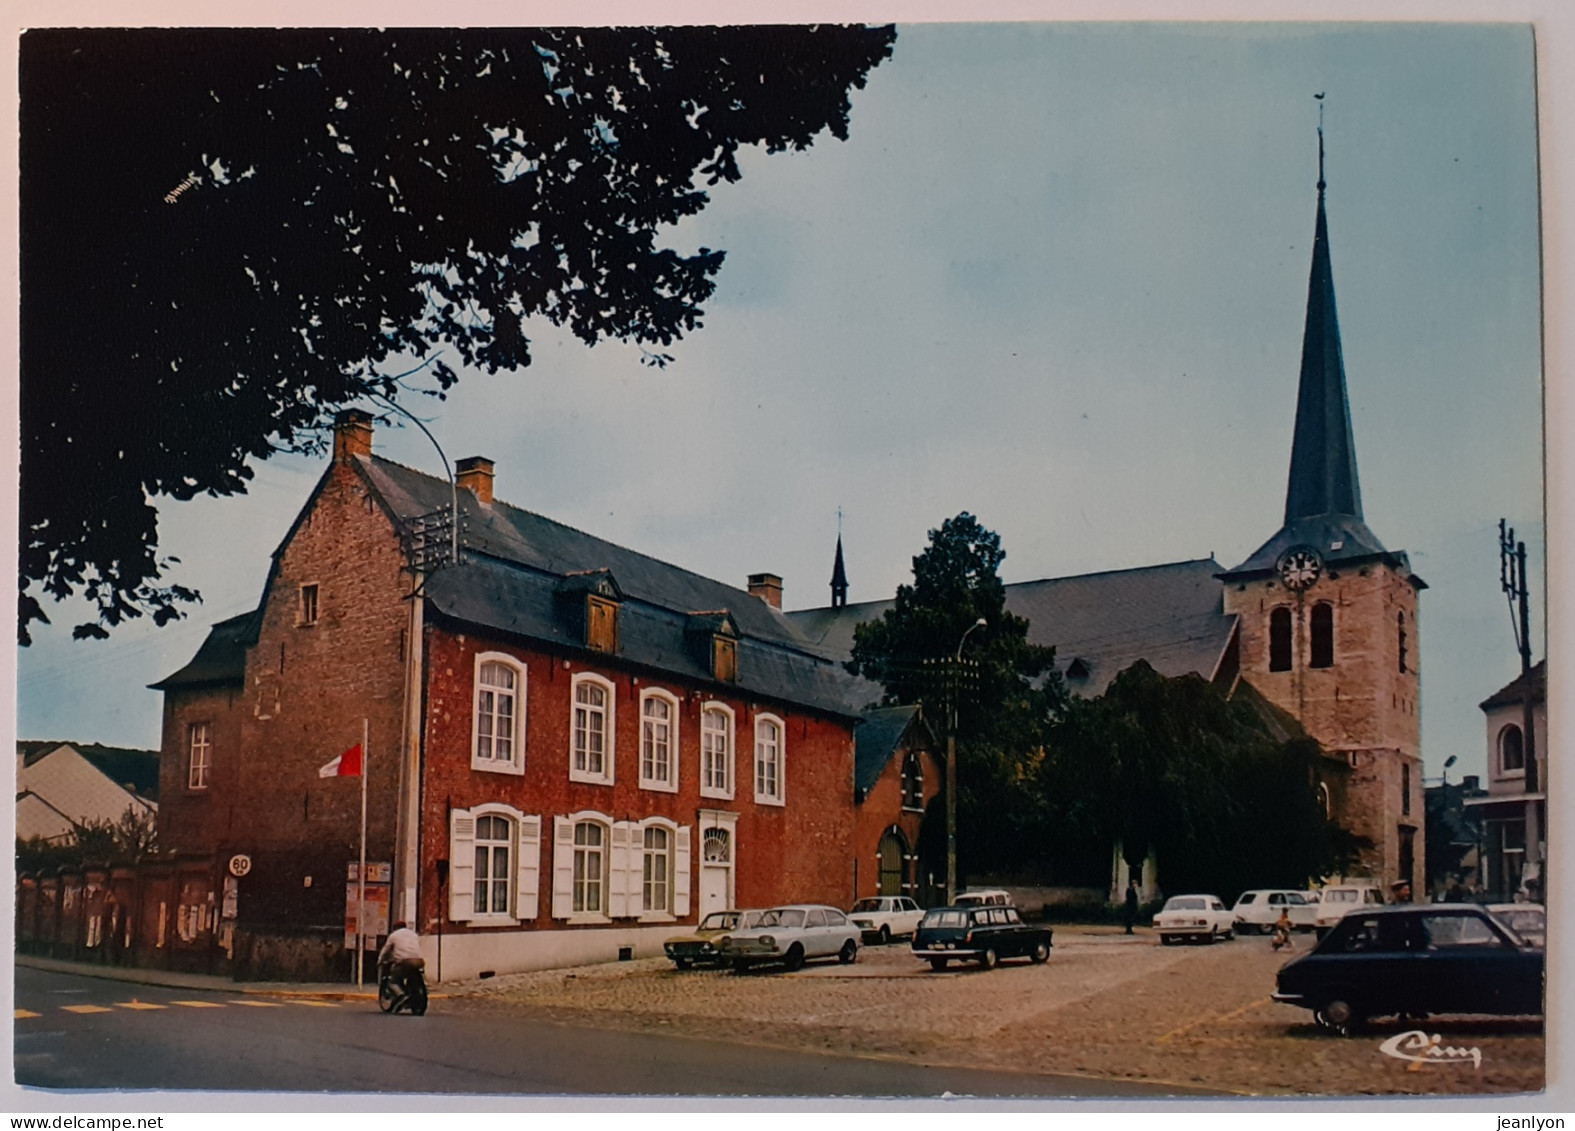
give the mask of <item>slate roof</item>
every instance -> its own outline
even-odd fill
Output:
[[[924,726],[918,706],[898,706],[872,710],[865,713],[855,731],[855,787],[859,798],[867,794],[874,786],[893,756],[903,745],[903,740],[915,723]]]
[[[246,648],[255,642],[260,609],[215,624],[191,661],[174,673],[149,686],[156,690],[243,682]]]
[[[1531,691],[1532,703],[1544,703],[1546,694],[1546,661],[1539,661],[1525,674],[1517,677],[1480,704],[1479,709],[1486,711],[1505,705],[1522,704],[1525,700],[1527,689]]]
[[[1063,673],[1078,659],[1089,675],[1068,681],[1073,691],[1091,698],[1103,692],[1115,675],[1141,657],[1163,675],[1176,676],[1192,672],[1211,678],[1235,629],[1235,616],[1224,614],[1219,564],[1213,557],[1147,567],[1009,584],[1005,586],[1007,611],[1029,620],[1029,641],[1057,648],[1056,667]],[[844,660],[851,655],[854,626],[879,617],[895,602],[879,601],[791,612],[787,616],[810,642],[828,656]],[[849,683],[853,703],[862,706],[880,699],[880,685],[861,679]]]

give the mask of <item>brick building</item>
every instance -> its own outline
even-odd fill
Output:
[[[217,625],[189,664],[155,685],[165,693],[160,844],[178,854],[212,856],[225,911],[202,922],[235,969],[266,975],[343,967],[350,864],[359,856],[360,777],[319,777],[319,767],[366,737],[368,879],[391,917],[415,920],[434,956],[440,932],[444,978],[659,952],[662,938],[711,909],[804,900],[846,905],[855,895],[854,708],[841,667],[807,646],[780,611],[781,579],[757,574],[747,591],[726,586],[492,499],[490,461],[460,461],[457,487],[373,455],[370,417],[342,414],[332,462],[276,552],[258,610]],[[893,790],[882,822],[900,825],[905,799]],[[458,507],[459,561],[447,519]]]

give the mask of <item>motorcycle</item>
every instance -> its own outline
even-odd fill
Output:
[[[416,1016],[424,1015],[428,1002],[428,994],[423,971],[420,967],[408,972],[403,986],[394,976],[391,967],[385,965],[378,968],[378,1004],[382,1012],[394,1014],[404,1011]]]

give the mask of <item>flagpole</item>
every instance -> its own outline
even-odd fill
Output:
[[[368,720],[363,716],[363,734],[361,746],[361,775],[360,852],[359,859],[358,886],[356,982],[358,987],[364,984],[363,971],[365,947],[365,893],[367,864],[366,853],[367,801],[367,780],[369,767],[368,732]]]

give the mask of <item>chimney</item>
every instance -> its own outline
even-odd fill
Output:
[[[481,456],[461,458],[456,465],[458,486],[471,492],[481,504],[490,506],[493,500],[494,464],[492,460]]]
[[[1478,792],[1480,788],[1480,778],[1476,775],[1467,775],[1463,777],[1462,786],[1467,793],[1474,794]]]
[[[781,610],[782,604],[783,581],[781,577],[770,573],[759,573],[748,576],[748,591],[750,595],[761,599],[773,608]]]
[[[337,412],[335,421],[334,458],[336,462],[358,455],[370,456],[372,451],[373,421],[372,415],[360,409],[350,409]]]

